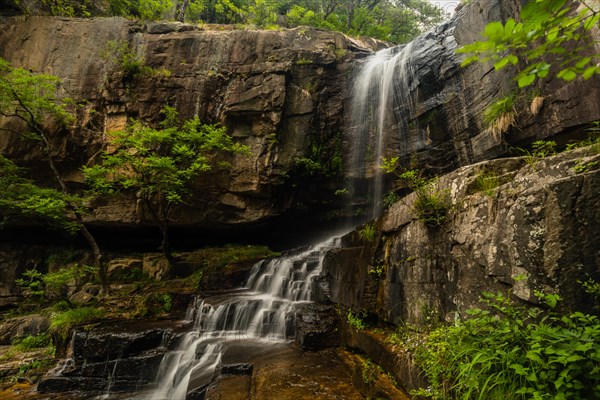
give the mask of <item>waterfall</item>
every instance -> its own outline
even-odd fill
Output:
[[[256,263],[244,288],[198,302],[188,317],[194,319],[194,328],[184,336],[177,350],[168,352],[160,366],[158,386],[151,399],[185,399],[188,392],[202,387],[209,383],[222,358],[228,344],[236,340],[263,342],[285,341],[294,338],[296,313],[300,304],[312,301],[314,278],[320,275],[324,256],[328,250],[339,246],[340,238],[335,238],[315,245],[302,252]],[[410,86],[412,75],[410,60],[412,45],[396,47],[378,52],[364,62],[354,81],[351,109],[351,128],[353,144],[350,166],[352,195],[360,198],[369,207],[362,217],[370,219],[377,217],[382,212],[383,176],[379,168],[381,157],[390,155],[386,148],[392,137],[407,131],[406,123],[408,114],[413,111]]]
[[[410,85],[414,74],[411,59],[413,46],[412,42],[405,46],[399,46],[379,51],[365,60],[354,79],[351,106],[350,130],[352,141],[352,151],[350,163],[351,195],[355,201],[365,204],[367,208],[361,220],[370,220],[379,216],[382,210],[382,204],[384,185],[382,172],[379,167],[382,158],[394,154],[390,145],[398,140],[399,136],[408,132],[407,120],[414,108]]]
[[[169,352],[164,357],[158,372],[158,388],[148,397],[154,399],[185,399],[189,391],[201,388],[210,382],[215,371],[220,364],[222,355],[230,342],[241,340],[254,341],[258,343],[284,341],[294,338],[296,313],[299,305],[312,301],[314,278],[320,274],[325,254],[331,249],[339,247],[340,239],[334,238],[310,247],[306,250],[293,254],[259,262],[254,265],[244,288],[233,291],[196,302],[193,308],[187,313],[187,317],[194,320],[193,329],[184,335],[177,349]]]

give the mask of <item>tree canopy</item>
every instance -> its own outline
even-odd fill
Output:
[[[132,121],[125,130],[111,133],[111,150],[103,153],[101,162],[93,166],[83,168],[86,180],[95,194],[104,195],[126,192],[134,193],[143,201],[163,235],[162,248],[165,256],[169,257],[168,229],[173,209],[191,197],[191,186],[201,175],[215,169],[229,167],[229,163],[224,160],[224,154],[247,153],[247,147],[235,142],[222,126],[201,123],[198,117],[180,123],[176,108],[166,106],[163,110],[164,119],[159,128],[148,127],[139,121]]]
[[[444,12],[427,0],[261,0],[110,0],[107,12],[115,16],[123,16],[148,20],[174,20],[196,23],[239,24],[249,25],[267,29],[288,28],[304,25],[329,30],[339,31],[355,36],[368,36],[395,43],[406,43],[417,35],[442,21]],[[98,6],[89,0],[40,0],[43,9],[54,15],[71,16],[90,16]]]
[[[54,159],[54,149],[50,139],[52,134],[49,127],[54,126],[59,131],[64,128],[65,124],[73,119],[68,107],[69,101],[58,94],[60,80],[56,77],[44,74],[36,74],[21,68],[14,68],[5,60],[0,58],[0,123],[0,132],[15,134],[25,140],[39,145],[60,190],[41,187],[32,181],[22,177],[22,171],[4,157],[0,158],[0,180],[4,192],[0,197],[0,206],[6,210],[44,219],[71,231],[79,231],[91,247],[104,290],[107,290],[106,270],[98,244],[85,225],[82,215],[81,198],[70,193]]]

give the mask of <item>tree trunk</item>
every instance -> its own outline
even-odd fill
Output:
[[[163,220],[160,224],[160,229],[162,234],[162,238],[161,249],[170,267],[172,266],[173,260],[170,250],[169,239],[169,229],[167,220]]]
[[[81,216],[78,216],[78,221],[80,221],[80,231],[83,236],[91,247],[94,259],[94,266],[98,268],[100,280],[102,288],[102,293],[108,294],[110,290],[110,286],[108,280],[106,264],[104,262],[103,257],[98,244],[93,236],[89,231],[83,222]]]
[[[184,22],[185,18],[185,13],[187,9],[189,2],[189,0],[181,0],[178,4],[179,8],[177,12],[177,20],[180,22]]]
[[[99,246],[96,240],[86,227],[82,217],[78,211],[77,206],[67,201],[68,206],[73,213],[80,227],[80,231],[90,246],[93,254],[95,265],[98,269],[103,293],[108,293],[110,289],[110,286],[108,282],[107,272]],[[68,189],[54,162],[51,152],[50,144],[44,133],[39,130],[37,131],[42,139],[43,144],[42,146],[47,157],[49,165],[53,173],[59,184],[64,195],[68,197]]]
[[[150,199],[144,196],[145,203],[151,214],[154,220],[161,232],[162,236],[161,244],[159,249],[161,250],[167,261],[170,269],[172,265],[173,259],[170,252],[169,235],[168,217],[169,213],[169,206],[164,204],[164,199],[158,199],[158,211],[154,208]]]

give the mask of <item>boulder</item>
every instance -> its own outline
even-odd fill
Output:
[[[48,332],[50,324],[50,320],[47,318],[40,315],[29,315],[25,316],[8,319],[0,323],[0,345],[10,345],[16,338],[21,337],[37,335]]]

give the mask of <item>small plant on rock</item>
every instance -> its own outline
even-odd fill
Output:
[[[397,165],[399,158],[395,157],[390,159],[382,158],[382,164],[380,167],[387,173],[392,173],[396,175],[399,180],[403,182],[416,193],[416,199],[412,206],[411,206],[418,220],[422,221],[428,226],[437,227],[443,224],[446,220],[451,207],[450,197],[448,191],[439,189],[435,178],[425,178],[420,171],[413,169],[406,170],[402,172],[399,171]]]
[[[354,314],[352,310],[349,310],[347,316],[347,321],[349,325],[349,326],[357,330],[362,330],[367,328],[367,324],[364,320],[366,313],[365,312],[355,313]]]
[[[477,192],[481,192],[490,197],[494,195],[496,188],[502,184],[501,180],[498,176],[491,172],[483,172],[476,177],[475,184],[475,188]]]
[[[496,141],[500,142],[503,134],[516,124],[516,95],[511,95],[500,99],[490,105],[484,112],[483,118],[489,132]]]
[[[375,238],[377,231],[375,225],[375,223],[369,223],[371,224],[366,224],[362,229],[358,230],[359,237],[363,240],[368,242],[372,242]]]

